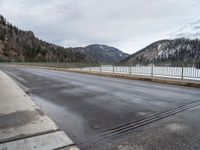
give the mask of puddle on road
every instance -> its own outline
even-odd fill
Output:
[[[186,126],[182,124],[176,123],[169,123],[171,124],[167,124],[166,127],[167,129],[174,132],[178,131],[182,131],[186,129]]]
[[[141,147],[136,145],[132,146],[129,146],[127,142],[126,144],[128,145],[123,146],[125,145],[120,145],[118,146],[118,150],[145,150]]]
[[[145,112],[138,112],[138,115],[142,116],[146,116],[148,114]]]

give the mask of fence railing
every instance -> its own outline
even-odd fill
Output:
[[[152,76],[168,77],[186,79],[193,79],[200,80],[200,63],[196,64],[190,64],[190,66],[185,65],[180,65],[166,66],[164,65],[160,66],[156,65],[142,66],[135,66],[131,65],[127,66],[113,65],[106,65],[90,63],[86,63],[78,62],[74,63],[60,62],[61,63],[55,62],[50,63],[38,62],[33,62],[27,63],[29,62],[24,62],[22,63],[15,63],[18,64],[26,65],[41,66],[49,67],[64,68],[74,68],[87,71],[103,72],[112,73],[126,74],[133,75],[141,75]]]
[[[185,79],[195,79],[200,80],[200,69],[196,67],[179,67],[161,66],[156,66],[152,65],[148,66],[117,66],[107,65],[103,65],[101,66],[89,67],[85,67],[81,68],[82,70],[89,71],[104,72],[124,74],[135,75],[142,75],[151,76],[169,77]]]

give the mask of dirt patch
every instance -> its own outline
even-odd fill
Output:
[[[35,110],[40,114],[38,115],[44,116],[45,115],[43,111],[40,109],[36,108]]]
[[[35,110],[37,111],[19,111],[8,114],[0,114],[0,129],[14,128],[22,126],[28,124],[37,119],[39,113],[40,114],[44,114],[40,112],[42,111]]]

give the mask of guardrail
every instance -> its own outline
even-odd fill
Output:
[[[162,65],[164,66],[152,65],[154,64],[147,66],[135,66],[131,65],[131,64],[126,66],[118,65],[104,65],[96,63],[97,64],[91,63],[75,62],[70,63],[66,62],[53,62],[49,63],[41,62],[25,62],[21,63],[10,63],[13,64],[17,64],[33,66],[53,67],[58,68],[76,68],[82,70],[89,71],[102,72],[117,73],[121,74],[138,75],[155,76],[168,77],[186,79],[191,79],[200,80],[200,63],[187,63],[192,65],[189,66],[179,65],[168,66]]]
[[[127,74],[132,75],[139,75],[154,76],[169,77],[185,79],[195,79],[200,80],[200,69],[196,67],[173,67],[165,66],[163,67],[151,65],[152,66],[121,66],[105,65],[101,65],[103,66],[89,67],[85,67],[81,68],[82,70],[89,71],[103,72]]]

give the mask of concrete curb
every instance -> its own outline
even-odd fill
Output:
[[[79,150],[74,144],[70,138],[62,131],[59,128],[30,98],[13,80],[0,70],[0,130],[0,150],[14,150],[12,149],[19,150],[23,149],[36,150],[41,150],[60,149],[64,149]]]
[[[69,70],[69,69],[66,71],[81,73],[85,74],[89,74],[103,76],[119,78],[133,80],[138,80],[154,82],[168,84],[175,85],[186,86],[191,87],[200,88],[200,82],[198,81],[188,80],[176,79],[172,78],[158,77],[154,77],[139,75],[130,75],[115,73],[116,74],[111,73],[107,73],[91,72],[87,71],[73,70]]]
[[[19,66],[23,66],[35,68],[47,69],[52,70],[65,71],[79,73],[95,75],[101,76],[112,77],[125,79],[134,80],[138,80],[154,82],[166,84],[176,85],[185,86],[191,87],[200,88],[200,81],[194,80],[179,79],[164,77],[155,77],[140,75],[133,75],[114,73],[115,74],[111,73],[100,72],[90,71],[91,72],[78,69],[71,69],[61,68],[45,67],[31,66],[25,65],[21,65]]]

